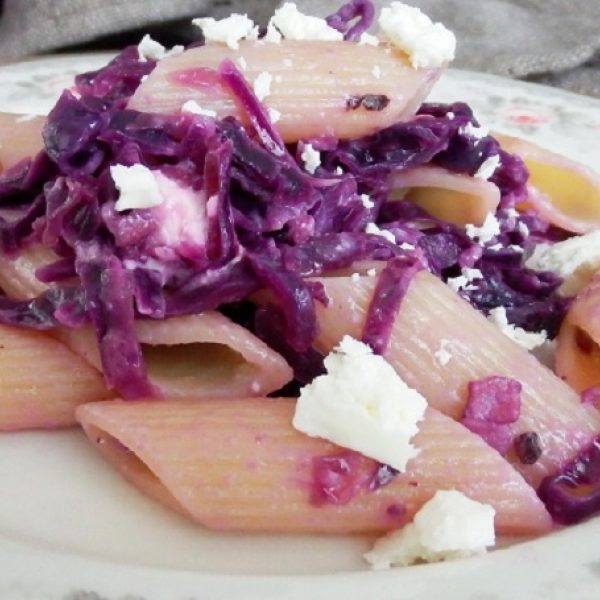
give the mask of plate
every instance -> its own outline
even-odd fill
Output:
[[[373,540],[352,537],[241,535],[208,532],[187,522],[141,495],[122,481],[76,431],[3,434],[0,440],[0,599],[120,600],[257,598],[263,600],[396,598],[426,600],[434,597],[449,600],[544,600],[572,597],[578,600],[596,600],[600,593],[600,518],[537,540],[516,544],[473,559],[380,572],[370,571],[360,557]],[[491,76],[450,70],[437,85],[432,100],[465,101],[472,105],[481,123],[491,129],[525,137],[600,169],[600,101],[560,91]],[[47,113],[62,88],[69,86],[74,74],[99,67],[111,56],[98,54],[45,58],[0,68],[0,110],[29,113]]]

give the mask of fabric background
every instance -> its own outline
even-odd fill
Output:
[[[441,20],[456,33],[459,43],[454,67],[483,71],[541,82],[600,97],[600,0],[410,0],[411,4],[420,7],[435,20]],[[145,30],[164,43],[188,42],[199,37],[199,31],[189,25],[189,17],[209,15],[224,16],[233,10],[247,13],[263,25],[279,2],[273,0],[0,0],[0,62],[6,62],[49,51],[94,48],[116,48],[123,44],[138,41]],[[330,0],[296,0],[300,9],[313,14],[325,15],[339,6],[339,2]],[[387,0],[375,0],[379,6],[388,4]],[[129,31],[129,35],[116,35]]]

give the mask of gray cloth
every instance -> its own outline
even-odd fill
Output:
[[[407,0],[411,4],[420,7],[435,20],[442,21],[456,33],[459,43],[454,67],[483,71],[533,80],[600,97],[600,0]],[[271,0],[4,0],[4,9],[0,18],[0,62],[83,42],[111,33],[149,26],[162,21],[209,14],[221,16],[231,11],[245,12],[263,24],[278,2]],[[296,0],[300,10],[322,16],[335,9],[340,3],[330,0]],[[380,7],[389,1],[375,0]]]

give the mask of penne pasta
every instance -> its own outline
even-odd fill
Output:
[[[351,138],[369,134],[413,115],[439,76],[440,69],[414,69],[401,51],[384,45],[362,46],[347,42],[308,42],[283,40],[277,45],[253,41],[241,41],[237,51],[216,43],[188,50],[180,55],[163,59],[130,99],[129,108],[149,112],[178,113],[186,101],[194,100],[204,110],[215,111],[219,119],[231,114],[247,122],[246,117],[229,92],[220,81],[216,69],[225,58],[233,59],[249,82],[254,82],[261,73],[266,73],[271,84],[264,98],[264,105],[281,116],[274,124],[285,142],[331,135],[340,138]],[[373,64],[378,66],[377,76],[373,74]]]
[[[282,387],[293,377],[292,371],[283,358],[246,329],[237,325],[218,312],[211,311],[198,315],[160,320],[138,320],[135,324],[135,332],[141,344],[149,379],[166,397],[178,398],[254,396],[265,395]],[[42,246],[32,246],[14,259],[0,256],[0,285],[11,298],[26,299],[34,297],[46,290],[47,286],[35,277],[35,269],[52,261],[57,256]],[[95,334],[89,326],[78,329],[58,328],[49,333],[97,369],[102,371],[102,364]]]
[[[537,486],[545,476],[553,473],[589,441],[600,429],[600,416],[587,406],[582,406],[576,393],[526,351],[511,340],[481,314],[434,276],[422,271],[415,276],[403,300],[393,327],[391,341],[384,355],[408,384],[425,396],[431,406],[456,419],[463,418],[467,397],[468,382],[492,376],[514,378],[522,384],[520,419],[510,428],[513,436],[532,431],[541,436],[542,456],[533,464],[522,464],[511,451],[507,457],[531,485]],[[361,277],[357,283],[347,278],[321,278],[330,302],[327,308],[317,303],[317,312],[320,331],[317,342],[318,349],[324,352],[331,350],[345,334],[360,338],[365,317],[375,284],[372,277]],[[436,355],[442,347],[451,357],[446,361],[438,360]]]
[[[600,341],[600,279],[596,276],[577,296],[570,308],[559,332],[557,339],[555,358],[556,373],[578,392],[582,392],[595,386],[600,386],[600,349],[598,345]]]
[[[41,131],[46,119],[42,116],[5,113],[0,112],[0,147],[0,172],[16,164],[23,159],[33,156],[42,149],[43,145]]]
[[[326,456],[339,456],[343,450],[326,441],[301,434],[291,427],[294,400],[261,398],[196,403],[114,402],[89,404],[78,411],[78,417],[91,442],[128,480],[144,492],[206,527],[225,530],[264,531],[314,531],[334,533],[385,531],[409,521],[418,508],[440,488],[453,488],[496,508],[496,529],[502,533],[525,534],[549,530],[551,523],[549,516],[534,492],[500,456],[464,427],[430,409],[413,441],[421,452],[407,465],[407,471],[371,492],[367,487],[378,463],[357,455],[352,467],[356,493],[344,503],[320,502],[315,501],[315,462]]]
[[[581,164],[521,139],[501,134],[494,134],[505,150],[519,155],[524,161],[530,173],[529,184],[529,196],[523,208],[532,208],[552,224],[575,233],[587,233],[600,227],[600,175]]]
[[[465,175],[454,173],[438,167],[427,166],[404,170],[391,175],[392,198],[397,197],[415,204],[421,207],[434,217],[461,226],[468,224],[482,225],[489,213],[495,213],[500,201],[500,190],[495,184],[483,179],[469,177]]]
[[[34,331],[0,325],[0,412],[0,430],[8,431],[20,429],[65,427],[75,424],[75,409],[79,404],[104,399],[109,395],[101,374],[59,342],[44,334]]]

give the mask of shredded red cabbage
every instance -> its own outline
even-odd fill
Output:
[[[567,303],[555,294],[560,281],[555,277],[523,268],[520,254],[478,245],[460,228],[440,221],[403,201],[388,201],[390,173],[431,163],[462,173],[472,173],[499,148],[494,138],[474,139],[461,131],[467,123],[478,125],[466,104],[424,104],[414,118],[353,141],[319,138],[285,146],[245,78],[229,60],[222,63],[217,74],[249,117],[250,131],[232,116],[219,120],[197,115],[160,115],[128,110],[125,103],[156,62],[139,60],[137,48],[131,46],[102,69],[77,77],[74,91],[65,91],[48,117],[44,131],[45,151],[0,174],[0,206],[16,211],[11,219],[0,214],[0,249],[15,254],[32,242],[40,242],[58,253],[59,260],[38,270],[39,280],[52,284],[52,291],[26,304],[4,298],[0,304],[0,322],[42,328],[64,325],[75,326],[88,319],[96,329],[106,380],[127,398],[154,393],[145,376],[142,353],[131,326],[135,318],[161,319],[173,315],[193,314],[239,302],[262,287],[269,289],[278,305],[282,351],[302,381],[319,371],[311,347],[316,331],[314,304],[316,291],[303,279],[367,260],[387,260],[367,321],[365,339],[382,351],[413,266],[404,271],[398,265],[419,263],[442,279],[458,275],[462,266],[480,268],[486,277],[464,296],[483,312],[497,305],[506,306],[509,320],[527,329],[545,329],[552,335],[557,331]],[[110,165],[139,163],[159,172],[208,205],[208,236],[170,244],[160,240],[164,217],[152,209],[118,212],[114,209],[118,194],[110,174]],[[526,223],[534,240],[549,239],[556,233],[536,216],[511,217],[507,209],[524,196],[527,173],[520,159],[500,152],[501,162],[493,178],[502,191],[499,244],[528,244],[519,237],[519,223]],[[373,14],[371,3],[355,0],[330,17],[330,22],[349,39],[356,39],[370,24]],[[321,165],[313,176],[305,171],[298,157],[305,142],[321,151]],[[392,233],[397,243],[364,232],[371,222]],[[249,326],[270,339],[259,319]],[[366,207],[360,197],[367,194],[374,206]],[[415,251],[399,248],[403,241],[415,246]],[[113,291],[107,281],[117,282],[121,289]],[[106,278],[99,278],[99,268],[106,268]],[[79,284],[66,284],[74,274]]]

